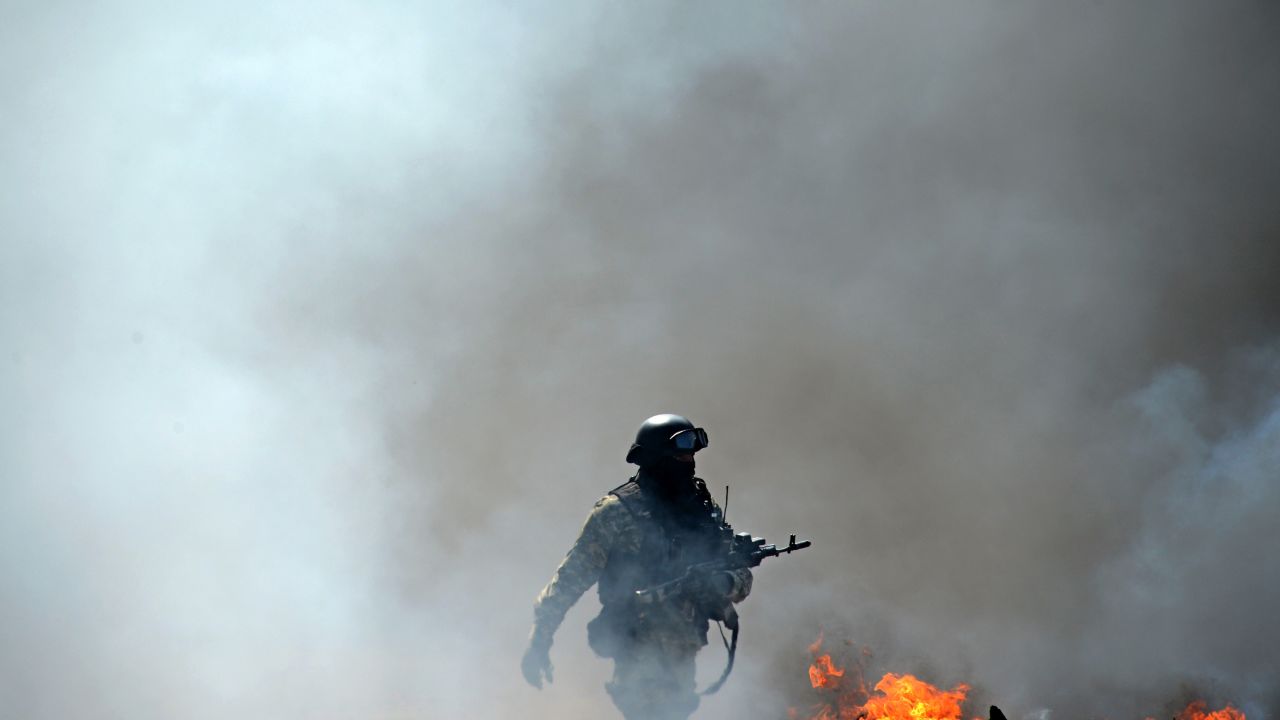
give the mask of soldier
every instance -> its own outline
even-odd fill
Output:
[[[723,539],[732,535],[703,481],[694,476],[694,454],[708,445],[706,432],[678,414],[652,416],[641,425],[626,460],[639,466],[638,474],[596,503],[573,546],[536,600],[530,643],[522,662],[523,675],[535,688],[553,680],[549,652],[553,636],[568,610],[589,587],[598,582],[602,611],[588,626],[588,643],[599,656],[614,659],[614,674],[606,689],[626,720],[686,720],[697,707],[700,699],[694,688],[694,655],[706,644],[710,619],[724,620],[751,590],[752,574],[747,568],[708,573],[690,590],[654,603],[639,603],[635,592],[677,577],[688,565],[712,559],[725,550]]]

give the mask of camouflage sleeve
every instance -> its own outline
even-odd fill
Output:
[[[615,496],[609,495],[597,502],[584,524],[579,536],[555,572],[552,578],[536,599],[534,611],[535,620],[530,640],[548,644],[572,605],[599,579],[611,551],[617,543],[627,541],[632,533],[625,532],[634,524],[626,510]]]
[[[728,571],[733,580],[733,586],[727,597],[732,603],[738,603],[745,599],[751,592],[753,580],[753,576],[749,567]]]

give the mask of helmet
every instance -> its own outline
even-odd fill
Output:
[[[630,463],[645,466],[657,461],[660,457],[681,454],[691,454],[708,446],[708,439],[705,430],[694,426],[692,422],[680,415],[672,414],[660,414],[649,418],[640,426],[626,459]]]

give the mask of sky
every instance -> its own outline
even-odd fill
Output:
[[[1012,718],[1167,717],[1194,696],[1243,708],[1252,720],[1278,717],[1280,478],[1280,139],[1279,12],[1263,2],[1005,3],[988,2],[419,4],[323,1],[310,3],[4,3],[0,9],[0,595],[0,715],[25,718],[420,718],[609,716],[608,665],[585,648],[593,595],[571,612],[552,650],[557,682],[539,693],[518,676],[533,603],[596,499],[631,474],[623,459],[638,423],[655,412],[683,412],[711,434],[698,469],[714,490],[732,484],[731,522],[774,541],[796,532],[815,546],[758,568],[734,677],[696,718],[778,718],[807,701],[807,646],[820,631],[873,648],[872,672],[913,672],[939,685],[971,684],[975,714],[994,701]],[[711,646],[699,658],[703,684],[718,674],[724,654]]]

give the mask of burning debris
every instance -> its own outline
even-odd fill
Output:
[[[864,707],[864,717],[868,720],[961,720],[961,706],[969,689],[969,685],[961,684],[949,691],[943,691],[909,674],[899,675],[888,673],[876,684],[875,689],[879,694],[869,698]]]
[[[872,657],[869,648],[862,648],[853,662],[844,666],[837,664],[830,653],[822,652],[823,637],[821,633],[809,649],[813,657],[809,670],[810,685],[823,699],[804,713],[795,708],[789,710],[790,720],[962,720],[961,706],[969,689],[969,685],[961,684],[949,690],[942,690],[910,674],[887,673],[877,682],[872,691],[868,691],[865,681],[866,662]]]
[[[1214,711],[1207,710],[1207,703],[1202,700],[1194,700],[1188,706],[1175,716],[1172,720],[1246,720],[1245,714],[1228,703],[1222,709]],[[1146,720],[1153,720],[1151,717]]]
[[[809,670],[810,683],[815,690],[823,690],[838,694],[840,698],[860,703],[866,699],[867,692],[863,678],[864,663],[871,655],[870,648],[863,647],[854,666],[854,673],[849,676],[849,682],[845,681],[846,669],[837,665],[830,654],[822,652],[823,635],[820,631],[818,638],[807,648],[813,657]]]
[[[823,650],[824,637],[822,632],[808,649],[812,657],[808,672],[811,687],[820,699],[804,710],[793,707],[788,710],[789,720],[963,720],[962,706],[971,687],[962,682],[949,690],[941,689],[910,674],[885,673],[869,692],[864,678],[867,664],[871,657],[870,648],[863,646],[851,661],[842,664],[833,659],[832,654]],[[1246,720],[1245,714],[1228,703],[1221,710],[1209,711],[1206,701],[1196,699],[1171,720]],[[989,709],[988,720],[1007,720],[1003,712],[993,704]]]

